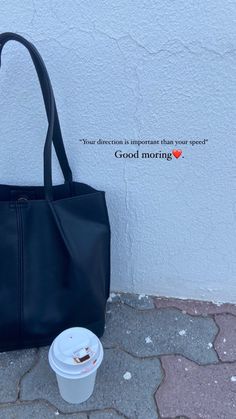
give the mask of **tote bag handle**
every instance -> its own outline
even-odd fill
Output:
[[[49,124],[44,149],[44,176],[45,196],[47,200],[53,200],[52,187],[52,178],[51,155],[51,146],[53,142],[58,159],[66,182],[72,183],[72,173],[68,161],[63,143],[59,121],[53,92],[49,76],[42,58],[34,45],[18,34],[8,32],[0,34],[0,67],[1,65],[1,58],[2,50],[7,41],[13,40],[18,41],[28,49],[37,72],[43,96]]]

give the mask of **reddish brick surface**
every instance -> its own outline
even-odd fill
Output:
[[[186,416],[190,419],[232,419],[236,418],[236,363],[222,363],[214,365],[201,366],[183,357],[170,355],[162,357],[162,365],[165,372],[165,376],[164,380],[156,392],[156,401],[160,412],[161,418],[174,418],[180,416]]]
[[[205,302],[206,301],[185,300],[169,298],[162,298],[157,297],[153,300],[157,309],[166,308],[176,308],[185,312],[191,315],[200,315],[204,316],[216,314],[227,313],[231,314],[236,315],[236,305],[233,304]]]

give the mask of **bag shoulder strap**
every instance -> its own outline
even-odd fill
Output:
[[[13,40],[17,41],[25,46],[28,50],[30,54],[36,70],[40,84],[42,92],[47,115],[48,121],[50,116],[50,109],[49,104],[50,90],[48,86],[48,80],[49,78],[47,72],[45,73],[46,67],[42,65],[43,61],[41,57],[36,49],[33,44],[32,44],[20,35],[8,32],[0,34],[0,67],[1,63],[2,50],[4,46],[8,41]],[[65,181],[66,182],[72,183],[72,172],[69,165],[63,142],[59,120],[55,101],[53,91],[51,91],[53,100],[54,114],[54,120],[52,141],[62,170]]]

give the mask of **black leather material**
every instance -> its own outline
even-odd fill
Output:
[[[49,124],[44,149],[44,186],[26,186],[0,185],[0,351],[47,345],[64,329],[75,326],[87,327],[100,337],[104,333],[106,303],[110,290],[110,227],[104,191],[97,190],[88,185],[72,181],[72,175],[64,147],[52,87],[43,60],[34,46],[19,35],[11,33],[0,34],[0,57],[5,43],[10,40],[15,40],[26,46],[30,53],[37,71],[44,99]],[[51,150],[53,142],[65,180],[65,184],[53,186],[51,168]]]

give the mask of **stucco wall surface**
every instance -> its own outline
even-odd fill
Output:
[[[45,60],[54,88],[64,139],[75,178],[106,191],[112,229],[112,290],[189,298],[236,302],[236,26],[236,1],[211,0],[207,1],[144,0],[90,1],[2,0],[0,6],[0,31],[15,31],[34,42]],[[0,183],[42,184],[42,153],[47,124],[37,79],[27,52],[14,42],[5,47],[0,75]],[[81,138],[94,139],[209,139],[205,146],[181,146],[184,158],[167,160],[117,159],[113,156],[116,146],[86,146],[81,143]],[[63,179],[54,157],[54,182],[59,183]],[[136,151],[138,146],[131,146],[123,150]],[[151,150],[159,151],[161,147],[155,147]]]

